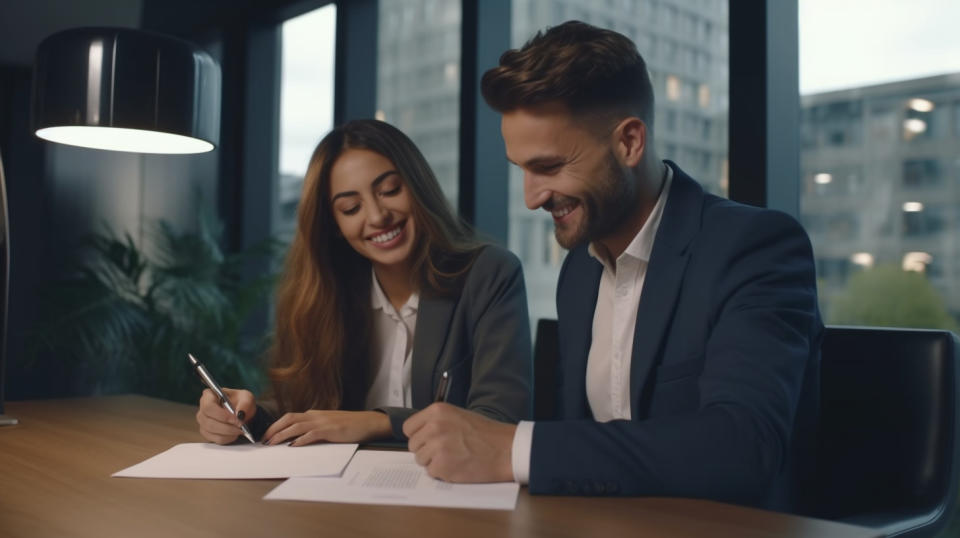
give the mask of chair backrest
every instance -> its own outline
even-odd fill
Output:
[[[551,319],[539,319],[537,325],[534,349],[534,420],[546,420],[555,418],[557,410],[558,384],[557,376],[559,359],[558,326],[557,320]]]
[[[941,531],[954,513],[960,481],[960,429],[958,425],[958,388],[960,384],[960,340],[950,331],[860,327],[827,327],[821,349],[819,413],[815,478],[802,482],[813,491],[804,491],[804,514],[874,527],[891,536],[926,536]],[[556,320],[540,319],[537,326],[534,354],[534,415],[537,420],[554,418],[557,407],[558,331]]]
[[[946,524],[957,501],[958,469],[957,387],[960,340],[950,331],[853,327],[828,327],[822,345],[817,471],[817,503],[811,515],[881,528],[889,535],[932,535]]]

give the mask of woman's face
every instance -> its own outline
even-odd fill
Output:
[[[408,266],[416,237],[415,221],[411,210],[413,202],[405,183],[390,160],[378,153],[364,149],[346,149],[332,166],[330,181],[330,199],[334,218],[344,238],[358,253],[368,259],[380,270],[406,270]]]

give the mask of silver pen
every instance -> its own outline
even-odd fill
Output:
[[[449,373],[449,371],[443,371],[441,377],[440,382],[439,382],[435,398],[435,402],[446,402],[448,397],[450,384],[452,376]]]
[[[222,405],[231,413],[236,416],[237,412],[232,405],[220,386],[212,377],[203,364],[188,352],[188,359],[201,379],[215,394],[219,398]],[[255,442],[246,424],[241,423],[241,427],[243,434],[251,443]]]

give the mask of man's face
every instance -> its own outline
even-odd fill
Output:
[[[596,132],[596,128],[583,124],[561,104],[547,104],[535,107],[517,109],[503,115],[501,126],[506,148],[507,158],[523,170],[525,203],[530,210],[542,208],[553,215],[557,242],[565,248],[570,249],[585,241],[599,240],[615,232],[633,208],[636,198],[635,187],[626,178],[625,172],[615,156],[609,133],[601,135]]]

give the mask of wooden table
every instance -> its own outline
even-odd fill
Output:
[[[463,537],[705,536],[768,537],[877,537],[876,531],[836,523],[699,500],[656,498],[598,498],[531,496],[522,488],[515,511],[421,508],[261,500],[280,480],[190,480],[109,478],[111,474],[154,455],[178,443],[201,441],[194,422],[195,407],[138,396],[116,396],[78,399],[8,402],[7,413],[20,419],[20,425],[0,428],[0,536],[7,538],[156,536],[160,537],[229,536],[296,537],[300,536],[421,538],[426,536]]]

